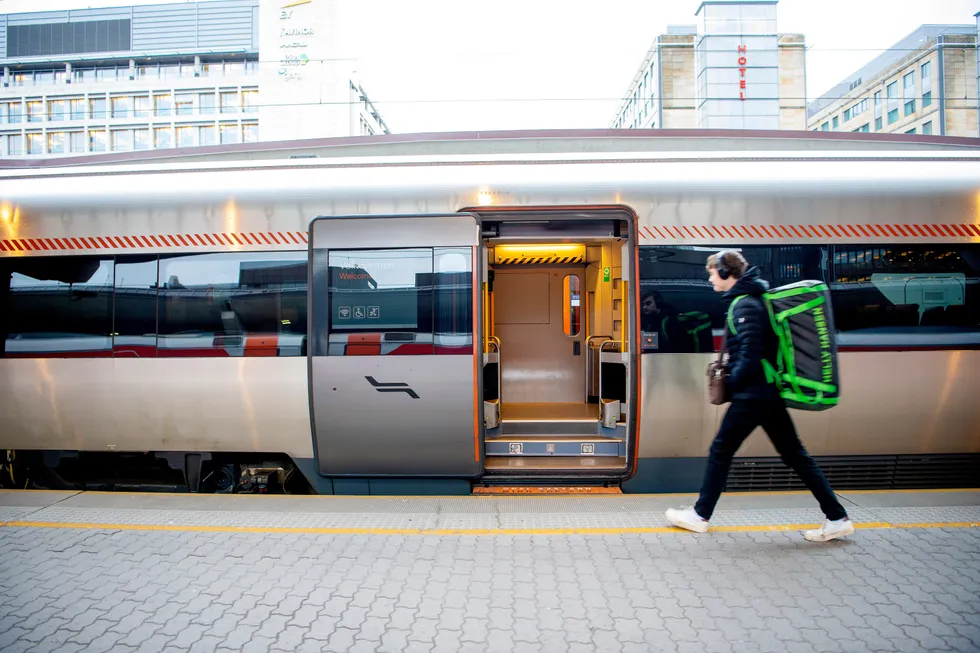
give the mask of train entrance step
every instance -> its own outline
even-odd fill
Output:
[[[502,485],[496,486],[485,486],[481,485],[473,487],[472,494],[488,495],[595,495],[622,494],[621,488],[617,486],[612,487],[596,486],[506,486]]]

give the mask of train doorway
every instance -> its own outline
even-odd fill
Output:
[[[631,221],[613,213],[503,211],[495,212],[478,211],[482,217],[486,286],[483,293],[485,346],[484,351],[485,480],[500,478],[587,479],[622,478],[628,472],[636,431],[638,374],[633,333],[637,310],[631,270],[635,269],[635,247]]]

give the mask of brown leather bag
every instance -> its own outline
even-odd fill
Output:
[[[723,358],[727,350],[727,327],[724,331],[722,346],[718,354],[718,358],[710,363],[707,369],[709,402],[714,405],[722,405],[730,401],[727,385],[728,371],[727,363]]]

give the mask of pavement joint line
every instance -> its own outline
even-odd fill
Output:
[[[127,524],[76,522],[38,522],[13,520],[0,522],[0,528],[34,528],[90,530],[200,532],[319,534],[343,535],[416,535],[459,536],[482,535],[599,535],[687,533],[688,531],[670,526],[640,527],[571,528],[485,529],[433,529],[385,528],[271,527],[183,525],[173,524]],[[962,522],[935,522],[913,523],[865,522],[855,524],[855,529],[912,529],[975,528],[980,527],[980,521]],[[724,526],[709,527],[708,532],[765,532],[798,531],[820,527],[817,523],[804,524],[791,524]]]

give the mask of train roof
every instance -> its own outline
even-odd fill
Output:
[[[714,130],[640,130],[585,129],[579,130],[447,132],[330,138],[220,145],[150,151],[98,154],[39,159],[0,159],[0,170],[37,171],[96,166],[150,166],[187,164],[194,167],[216,163],[225,164],[310,159],[408,157],[490,156],[635,153],[662,154],[700,153],[750,155],[760,152],[820,157],[837,153],[860,153],[866,155],[897,153],[928,155],[980,155],[980,138],[922,135],[796,131]]]

